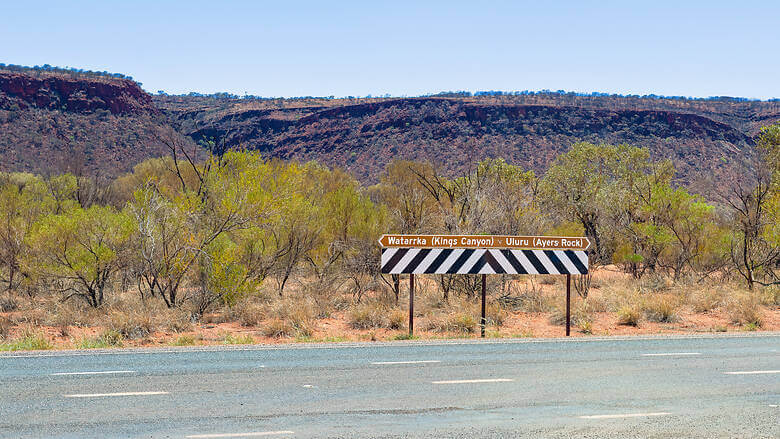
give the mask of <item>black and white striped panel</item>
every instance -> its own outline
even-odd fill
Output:
[[[381,272],[391,274],[413,273],[420,274],[588,274],[588,257],[586,251],[566,250],[521,250],[499,249],[457,249],[383,248],[381,260]]]

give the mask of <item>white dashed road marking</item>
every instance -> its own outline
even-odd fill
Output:
[[[119,374],[124,374],[135,373],[135,371],[127,370],[117,370],[113,371],[96,371],[74,372],[61,372],[49,374],[52,376],[61,376],[82,375],[96,375]]]
[[[407,364],[418,364],[435,363],[439,363],[442,361],[436,360],[419,360],[415,361],[396,361],[374,362],[370,363],[373,365],[386,365]]]
[[[130,396],[139,396],[162,395],[169,394],[169,392],[161,391],[153,391],[149,392],[130,392],[108,393],[82,394],[67,394],[63,397],[70,398],[86,398],[97,397]]]
[[[647,417],[657,416],[672,415],[668,412],[653,412],[651,413],[641,413],[619,414],[591,415],[579,416],[580,419],[613,419],[624,418]]]
[[[671,353],[649,353],[642,354],[640,355],[650,357],[657,356],[690,356],[701,355],[701,353],[695,352],[683,352],[673,353],[669,352]]]
[[[724,372],[725,374],[734,375],[739,375],[760,374],[775,374],[780,373],[780,370],[760,370],[758,371],[740,371],[728,372]]]
[[[256,437],[278,435],[294,434],[294,431],[268,431],[264,432],[258,432],[236,433],[212,434],[207,434],[191,435],[185,437],[191,439],[225,438]]]
[[[482,379],[460,380],[454,380],[434,381],[431,383],[436,384],[459,384],[482,383],[507,382],[515,381],[512,379],[499,378],[501,379]]]

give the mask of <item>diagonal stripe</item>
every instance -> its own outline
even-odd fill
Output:
[[[420,249],[417,253],[412,259],[405,267],[403,270],[404,273],[414,273],[417,268],[426,256],[430,253],[431,249]]]
[[[383,257],[386,250],[391,255],[388,259],[385,264],[383,259],[382,272],[385,273],[391,273],[393,269],[404,255],[410,250],[402,247],[401,249],[386,249],[383,252]]]
[[[434,261],[425,269],[424,273],[437,273],[437,270],[444,262],[454,251],[451,249],[443,249],[438,255]]]
[[[532,250],[521,250],[522,255],[528,262],[534,268],[532,272],[529,268],[529,273],[536,274],[548,274],[544,266],[538,259]],[[524,262],[521,258],[521,263]]]
[[[572,274],[579,274],[580,272],[579,270],[573,263],[565,252],[561,250],[554,251],[556,256],[561,262],[564,266],[566,270],[565,273]]]
[[[484,257],[484,253],[482,256],[480,256],[476,263],[471,266],[471,268],[466,271],[466,273],[471,274],[479,274],[482,269],[482,268],[486,266],[486,261]],[[465,271],[461,271],[462,274]]]
[[[569,272],[562,262],[559,259],[553,250],[545,250],[544,253],[552,263],[559,274],[565,274]]]
[[[571,261],[577,268],[580,274],[588,274],[588,259],[586,251],[580,251],[566,250],[565,252]]]
[[[515,269],[500,249],[489,250],[491,254],[501,267],[501,273],[513,274],[517,272]]]
[[[458,273],[465,274],[470,274],[474,266],[478,264],[481,266],[485,262],[480,262],[485,251],[481,249],[475,249],[471,256],[463,265],[458,271]]]
[[[543,250],[532,250],[533,253],[544,267],[546,274],[558,274],[556,267],[553,264]]]
[[[506,249],[502,249],[501,253],[513,268],[515,273],[520,274],[528,274],[527,270],[523,266],[518,260],[513,251]]]
[[[404,272],[403,270],[419,252],[419,249],[410,248],[403,256],[393,268],[391,272],[395,274],[400,274]]]
[[[424,273],[427,271],[427,267],[429,267],[433,261],[435,261],[440,254],[444,250],[439,248],[433,248],[435,249],[430,249],[430,251],[426,257],[426,258],[421,261],[416,272],[417,273]]]
[[[464,249],[464,250],[458,259],[447,269],[447,273],[457,273],[467,260],[471,257],[474,252],[474,249]]]
[[[538,274],[538,272],[528,259],[525,250],[512,250],[512,253],[523,267],[525,269],[527,274]]]
[[[506,273],[506,271],[502,265],[498,262],[492,250],[487,250],[483,257],[486,261],[488,265],[492,268],[493,273]]]
[[[450,273],[450,269],[453,265],[462,255],[465,250],[463,249],[454,249],[450,255],[441,265],[436,271],[437,274],[443,274]]]

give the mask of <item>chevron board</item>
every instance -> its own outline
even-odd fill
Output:
[[[570,250],[533,250],[497,249],[439,248],[382,248],[381,272],[388,274],[404,274],[408,273],[419,274],[588,274],[588,257],[586,251]]]

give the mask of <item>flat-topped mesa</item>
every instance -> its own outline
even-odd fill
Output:
[[[22,109],[30,107],[81,113],[92,113],[98,110],[106,110],[116,115],[125,114],[156,114],[160,111],[154,106],[151,96],[139,87],[137,83],[129,79],[84,75],[74,75],[45,72],[41,73],[0,70],[0,108],[9,109],[15,105]]]

